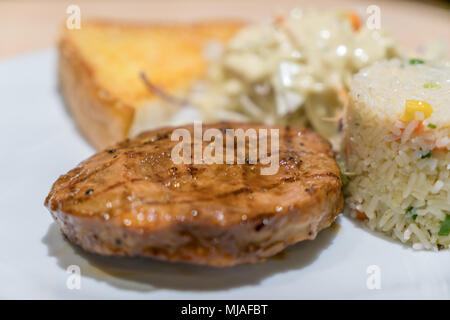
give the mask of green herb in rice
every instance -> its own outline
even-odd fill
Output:
[[[431,88],[440,89],[441,87],[440,85],[433,82],[431,82],[424,84],[424,86],[422,87],[427,88]]]
[[[447,214],[445,219],[442,224],[439,231],[438,235],[443,236],[448,236],[450,233],[450,215]]]
[[[416,209],[412,206],[410,206],[406,209],[406,213],[408,217],[415,221],[418,215],[415,213]]]
[[[431,158],[431,151],[429,151],[421,155],[421,159]]]
[[[424,60],[415,58],[416,59],[410,59],[409,62],[410,65],[423,64],[426,62]]]

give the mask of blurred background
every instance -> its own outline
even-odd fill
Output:
[[[0,59],[17,54],[52,46],[56,44],[61,26],[69,15],[66,11],[69,5],[76,5],[80,7],[82,19],[93,17],[154,22],[189,21],[215,19],[220,17],[253,20],[269,19],[278,13],[285,12],[295,7],[309,7],[330,8],[337,7],[343,9],[350,8],[363,12],[368,5],[378,5],[381,9],[382,28],[387,28],[396,37],[406,43],[409,47],[414,48],[428,41],[431,37],[436,40],[442,41],[448,45],[450,41],[450,5],[448,1],[429,1],[345,0],[341,1],[331,0],[280,0],[274,1],[250,0],[226,0],[222,1],[206,0],[95,0],[0,0]],[[421,27],[412,34],[408,27],[420,23]]]

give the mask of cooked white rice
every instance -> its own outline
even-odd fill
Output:
[[[448,249],[450,245],[450,236],[447,228],[450,223],[450,125],[450,62],[432,63],[428,62],[391,60],[376,63],[362,70],[354,77],[351,92],[352,103],[346,113],[344,131],[343,154],[347,173],[351,178],[346,190],[348,194],[347,203],[353,216],[365,220],[371,229],[383,232],[417,249]],[[406,100],[414,100],[411,105],[416,106],[418,101],[427,102],[432,109],[418,109],[406,107]],[[412,110],[414,120],[405,115]]]

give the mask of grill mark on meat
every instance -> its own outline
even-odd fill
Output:
[[[116,160],[110,160],[110,161],[104,164],[85,174],[83,173],[87,171],[85,171],[81,170],[77,175],[69,180],[69,185],[67,186],[71,187],[81,182],[85,181],[91,177],[108,168],[112,166]]]
[[[220,193],[216,194],[211,197],[201,198],[186,200],[179,200],[157,201],[146,201],[143,199],[141,199],[142,203],[149,205],[165,205],[171,203],[191,203],[197,201],[202,201],[206,202],[210,201],[223,199],[227,197],[239,195],[243,193],[253,193],[254,191],[248,185],[243,187],[226,193]],[[276,183],[271,185],[265,186],[263,190],[266,192],[276,188],[282,183],[293,183],[297,181],[297,177],[286,177],[281,179],[279,183]],[[107,192],[127,184],[127,181],[122,181],[96,191],[97,196],[101,195]],[[314,178],[331,177],[338,181],[340,180],[339,176],[331,172],[327,172],[323,173],[305,176],[309,178]],[[133,183],[139,182],[143,182],[151,184],[156,183],[146,179],[138,178],[134,178],[129,181]],[[72,199],[76,202],[81,203],[89,199],[89,196],[83,196],[78,198],[73,197]],[[171,178],[165,179],[167,180],[158,181],[161,185],[165,185]],[[313,188],[306,188],[305,192],[309,193],[314,192]],[[242,178],[245,182],[245,174],[246,170],[241,171],[243,175]]]
[[[98,192],[98,195],[101,195],[107,192],[122,186],[126,184],[128,182],[126,181],[123,181],[116,183],[112,185],[108,186],[107,187],[103,189]]]
[[[307,176],[307,177],[316,178],[327,177],[331,177],[335,179],[340,181],[342,179],[339,176],[332,172],[327,172],[325,173],[320,173],[312,175]]]
[[[140,200],[143,204],[150,205],[165,205],[173,203],[176,204],[185,204],[192,203],[198,201],[206,202],[223,199],[227,197],[239,195],[245,193],[249,194],[254,192],[254,190],[247,186],[225,193],[218,193],[211,197],[183,200],[152,201],[147,201],[141,198]],[[294,177],[288,177],[280,180],[281,182],[270,185],[264,187],[261,191],[267,192],[279,187],[281,183],[294,183],[298,180]],[[117,183],[97,192],[96,191],[96,195],[100,195],[107,192],[119,187],[125,184],[127,182],[120,182],[122,183]],[[332,177],[339,181],[339,177],[332,173],[328,172],[327,173],[308,176],[313,178],[324,177]],[[143,179],[132,179],[131,182],[139,182],[143,181],[147,183],[152,183],[147,180]],[[306,188],[305,192],[309,193],[314,192],[313,188]],[[89,197],[82,197],[75,200],[84,201],[90,198]]]
[[[54,194],[49,194],[46,200],[47,201],[51,202],[53,196],[57,194],[61,189],[66,188],[70,190],[75,190],[77,184],[84,182],[91,177],[103,170],[108,168],[112,165],[115,160],[112,160],[97,168],[87,174],[82,174],[86,171],[81,170],[83,168],[77,167],[67,174],[60,177],[63,183],[59,187],[55,188]],[[82,198],[75,198],[75,191],[71,191],[73,192],[68,193],[64,200],[69,201],[82,201]],[[71,172],[76,174],[72,177],[70,177]]]

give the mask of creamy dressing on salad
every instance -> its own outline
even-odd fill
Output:
[[[206,50],[207,57],[210,61],[210,66],[205,78],[197,83],[189,94],[188,99],[202,114],[204,120],[257,121],[269,124],[296,125],[309,125],[337,146],[339,139],[339,119],[344,107],[348,102],[348,92],[353,73],[375,61],[400,56],[400,52],[393,39],[380,30],[370,30],[363,26],[357,15],[353,13],[306,11],[296,9],[287,17],[268,24],[251,25],[242,29],[225,47],[213,42]]]

